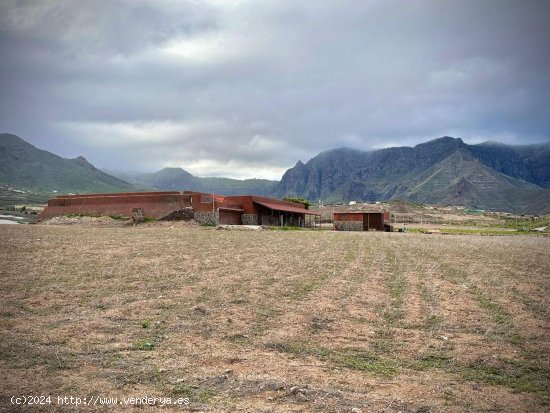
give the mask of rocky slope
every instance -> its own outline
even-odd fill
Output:
[[[491,143],[476,145],[467,145],[460,139],[445,137],[410,147],[390,148],[369,152],[347,149],[338,149],[322,153],[305,163],[299,162],[285,173],[281,181],[274,189],[273,194],[277,196],[291,195],[305,197],[312,200],[339,201],[359,200],[364,201],[401,199],[424,203],[463,205],[491,210],[521,212],[531,208],[527,199],[537,200],[535,210],[543,209],[547,196],[543,188],[550,188],[550,145],[513,146]]]

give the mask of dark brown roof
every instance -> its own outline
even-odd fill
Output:
[[[308,209],[293,206],[261,201],[252,201],[257,204],[273,210],[289,212],[297,213],[301,214],[318,215],[320,214],[307,210]]]
[[[334,212],[334,214],[384,214],[384,211],[345,211],[343,212]]]

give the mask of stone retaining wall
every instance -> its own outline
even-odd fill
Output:
[[[344,231],[363,231],[363,222],[361,221],[334,221],[334,228],[335,230]]]
[[[196,222],[202,225],[214,225],[214,226],[218,225],[219,221],[219,216],[218,212],[212,212],[194,211],[194,218]]]
[[[256,214],[242,214],[241,219],[243,225],[258,225],[258,215]]]

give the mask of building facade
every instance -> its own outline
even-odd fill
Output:
[[[334,230],[347,231],[384,231],[387,229],[386,224],[389,219],[389,212],[378,211],[374,212],[343,212],[333,213]]]
[[[48,201],[48,205],[37,219],[45,219],[61,215],[77,214],[90,215],[112,215],[130,217],[138,210],[142,216],[158,219],[169,219],[175,217],[181,217],[192,218],[199,223],[205,225],[257,225],[280,226],[313,226],[320,222],[319,215],[306,209],[303,204],[283,201],[254,195],[228,196],[191,191],[178,192],[173,190],[165,192],[150,192],[76,195],[60,195]]]

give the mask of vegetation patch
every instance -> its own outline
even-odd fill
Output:
[[[380,375],[387,376],[395,374],[399,366],[395,361],[387,358],[382,358],[369,352],[357,350],[343,350],[331,349],[320,347],[311,347],[304,343],[296,342],[294,343],[268,343],[266,347],[273,350],[298,356],[314,356],[336,365],[340,367],[344,367]]]
[[[61,215],[62,217],[73,218],[80,218],[85,217],[98,218],[102,215],[98,214],[89,214],[75,213],[73,214],[67,214]]]
[[[480,290],[476,285],[470,283],[468,290],[473,296],[480,306],[486,310],[490,313],[495,323],[501,325],[508,325],[511,319],[511,315],[498,303],[493,300],[487,295]]]
[[[503,385],[516,391],[533,393],[542,398],[545,403],[550,403],[550,371],[546,368],[531,362],[528,363],[521,361],[503,358],[489,360],[479,359],[465,366],[460,367],[458,370],[465,380],[482,382],[493,385]]]
[[[291,226],[269,226],[269,229],[279,231],[299,231],[306,230],[306,228]]]
[[[142,339],[138,341],[134,344],[134,348],[138,350],[142,350],[149,351],[154,350],[156,346],[156,344],[153,340],[147,339]]]
[[[304,198],[298,197],[286,197],[282,199],[284,200],[283,201],[295,203],[299,203],[304,205],[306,209],[310,209],[309,208],[312,204],[310,201]]]
[[[300,282],[293,286],[292,290],[288,296],[291,300],[298,300],[302,299],[310,294],[323,284],[329,276],[327,272],[316,277],[311,280]]]
[[[124,221],[128,220],[128,218],[121,215],[116,215],[117,214],[113,215],[109,215],[110,218],[114,220],[120,221]]]
[[[403,312],[404,294],[407,288],[407,282],[404,274],[399,265],[393,252],[389,252],[387,253],[390,272],[387,282],[387,286],[390,299],[389,305],[385,307],[383,315],[388,322],[392,323],[402,318],[404,313]]]
[[[204,388],[196,385],[191,385],[182,383],[175,386],[172,390],[172,394],[177,397],[184,398],[188,398],[192,402],[208,403],[208,402],[215,394],[213,390],[208,388]]]
[[[542,320],[548,320],[550,316],[550,305],[544,302],[534,299],[523,293],[519,292],[517,288],[513,287],[512,290],[514,296],[518,297],[519,301],[527,308],[538,318]]]
[[[516,391],[533,393],[540,397],[546,402],[550,402],[550,371],[534,364],[515,360],[499,358],[491,362],[480,360],[466,364],[461,364],[447,351],[443,349],[435,350],[426,354],[413,359],[382,357],[366,351],[349,349],[344,350],[321,348],[313,348],[303,343],[270,343],[265,347],[277,351],[292,354],[296,356],[314,356],[338,366],[387,377],[395,376],[403,369],[417,370],[421,371],[442,370],[454,374],[459,374],[464,380],[504,386]]]
[[[374,350],[377,354],[386,354],[390,353],[394,351],[399,347],[399,343],[395,338],[395,334],[393,330],[390,325],[384,325],[376,330],[375,329],[372,346]]]

